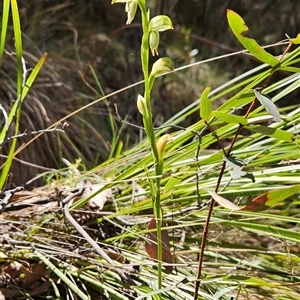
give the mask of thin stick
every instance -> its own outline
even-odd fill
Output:
[[[69,222],[78,232],[78,233],[82,235],[86,241],[90,244],[97,254],[98,254],[112,266],[116,266],[116,271],[122,279],[126,282],[133,284],[135,284],[135,283],[131,278],[126,275],[124,271],[118,268],[117,267],[115,263],[100,247],[89,235],[76,221],[71,215],[69,211],[69,208],[72,203],[74,198],[81,195],[83,191],[81,188],[78,192],[71,194],[61,201],[63,212],[66,218]]]

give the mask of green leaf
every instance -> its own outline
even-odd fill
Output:
[[[17,77],[16,81],[17,87],[17,98],[9,114],[7,123],[8,127],[11,119],[16,115],[16,119],[15,124],[14,133],[16,136],[19,132],[19,128],[21,111],[20,101],[23,84],[25,84],[24,80],[25,76],[25,73],[23,69],[23,63],[25,66],[25,61],[23,60],[22,53],[22,43],[20,21],[18,8],[16,0],[12,0],[11,5],[13,25],[15,45],[16,50],[17,66]],[[4,185],[11,166],[16,146],[17,139],[14,139],[11,144],[8,153],[4,166],[1,172],[0,181],[0,189],[2,189]],[[0,134],[0,142],[1,144],[6,134],[6,130],[2,130]]]
[[[260,211],[266,209],[267,209],[284,200],[294,195],[295,194],[300,193],[300,185],[295,185],[285,188],[277,189],[269,191],[260,195],[256,197],[249,203],[242,208],[242,210],[251,211]]]
[[[252,277],[253,278],[250,278],[246,280],[245,281],[245,282],[256,285],[256,286],[260,286],[261,288],[261,286],[265,287],[276,288],[277,283],[275,281],[274,283],[270,282],[267,281],[260,278],[256,278]]]
[[[236,13],[228,8],[227,13],[227,17],[229,25],[234,34],[242,45],[255,57],[259,60],[272,66],[276,66],[279,62],[276,58],[262,48],[254,39],[245,36],[242,34],[250,29],[245,25],[245,24],[244,20]]]
[[[290,38],[289,41],[294,44],[300,44],[300,34],[299,32],[296,38]]]
[[[213,111],[212,114],[215,117],[219,118],[228,123],[235,123],[245,125],[247,124],[247,119],[245,117],[241,116],[239,116],[223,112],[217,111]]]
[[[278,189],[267,192],[268,197],[268,201],[266,203],[267,206],[272,206],[279,202],[284,200],[298,193],[300,193],[300,185],[295,185],[293,186],[292,186],[285,188]]]
[[[239,162],[234,161],[234,157],[227,158],[225,155],[223,158],[225,162],[226,162],[228,166],[232,168],[232,171],[230,171],[230,176],[231,174],[232,179],[237,179],[242,177],[246,175],[246,172],[242,170],[242,166],[244,165],[239,164]]]
[[[254,132],[260,133],[264,135],[270,136],[277,139],[282,140],[289,142],[292,142],[293,136],[293,134],[280,129],[273,128],[261,125],[249,125],[244,127]]]
[[[271,99],[261,94],[256,90],[254,90],[254,93],[256,97],[265,108],[274,118],[276,122],[280,122],[281,120],[280,114],[276,106]]]
[[[2,11],[3,9],[2,16],[2,23],[1,30],[0,47],[0,65],[1,67],[5,43],[6,40],[7,28],[9,14],[10,4],[10,0],[4,0],[3,2],[3,6]]]
[[[260,224],[252,222],[244,222],[231,220],[229,221],[220,222],[220,224],[225,225],[239,227],[255,232],[263,233],[265,235],[269,234],[269,235],[273,237],[277,237],[281,239],[284,239],[289,241],[293,241],[299,243],[300,241],[300,237],[299,232],[298,232],[288,229],[281,228],[277,226],[272,226],[268,224]]]
[[[201,160],[201,158],[199,161],[201,165],[207,165],[215,163],[219,163],[222,159],[223,155],[223,152],[221,151],[218,152],[213,154],[208,157]]]
[[[17,65],[17,92],[18,98],[20,97],[22,88],[23,80],[23,66],[22,59],[23,61],[22,54],[22,43],[21,30],[19,14],[17,2],[16,0],[12,0],[11,3],[12,15],[13,23],[14,35],[16,51]]]
[[[75,293],[80,299],[84,300],[88,300],[91,298],[83,292],[78,288],[76,284],[75,284],[58,268],[51,262],[41,253],[40,252],[35,250],[33,253],[34,253],[36,257],[46,265],[61,281],[65,283],[67,287]]]
[[[44,53],[30,74],[27,80],[26,81],[25,85],[22,90],[21,99],[23,101],[35,79],[45,61],[46,57],[47,57],[48,53]]]
[[[21,30],[18,7],[16,0],[12,0],[11,3],[12,14],[14,34],[16,51],[17,65],[17,98],[9,114],[7,122],[7,126],[9,127],[13,119],[16,118],[15,135],[17,135],[19,131],[19,126],[21,114],[21,103],[24,99],[28,91],[40,69],[43,64],[47,54],[44,54],[37,64],[34,69],[31,73],[26,82],[25,81],[26,76],[23,64],[25,64],[22,55],[22,39]],[[14,139],[11,144],[9,149],[8,156],[5,162],[0,178],[0,189],[2,189],[6,180],[8,174],[10,170],[16,146],[16,139]],[[6,134],[6,130],[2,130],[0,133],[0,143],[2,143],[4,139]]]
[[[35,79],[45,60],[47,56],[47,53],[44,53],[30,74],[27,80],[26,81],[25,85],[22,90],[21,97],[21,98],[14,102],[14,103],[9,113],[6,127],[10,127],[11,124],[17,112],[18,107],[20,106],[20,102],[23,101],[28,92],[28,91]],[[2,130],[0,133],[0,144],[4,141],[6,134],[6,130]]]
[[[211,89],[211,87],[206,87],[204,91],[202,92],[200,100],[200,117],[206,121],[210,118],[212,110],[212,104],[211,100],[208,99],[208,94],[210,93]]]

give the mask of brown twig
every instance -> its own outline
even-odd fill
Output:
[[[98,254],[112,266],[114,266],[116,271],[123,280],[128,283],[136,285],[135,284],[135,282],[129,277],[127,275],[124,271],[117,267],[115,263],[101,248],[89,235],[76,221],[71,215],[69,211],[69,208],[72,203],[74,198],[81,195],[83,191],[83,188],[77,192],[69,195],[61,201],[62,209],[65,217],[68,221],[78,232],[92,247],[97,254]]]

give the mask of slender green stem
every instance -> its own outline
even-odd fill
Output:
[[[152,118],[151,101],[151,94],[152,84],[149,79],[149,25],[150,17],[145,4],[140,2],[139,4],[142,14],[142,18],[143,34],[141,46],[141,55],[142,67],[145,83],[145,88],[144,97],[146,104],[146,110],[143,116],[143,121],[146,133],[150,141],[155,167],[156,179],[155,183],[156,189],[156,193],[152,196],[154,213],[156,221],[157,238],[158,268],[158,289],[162,289],[162,235],[161,231],[162,223],[162,215],[160,199],[160,184],[161,180],[160,175],[162,175],[163,169],[163,160],[159,159],[155,135]]]

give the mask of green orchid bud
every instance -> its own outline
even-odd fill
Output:
[[[157,150],[159,159],[162,159],[164,155],[166,146],[168,142],[174,141],[173,140],[173,139],[171,135],[167,134],[166,134],[159,138],[159,139],[157,143]]]
[[[149,31],[163,31],[171,29],[173,29],[172,22],[170,18],[168,16],[164,15],[159,15],[154,17],[150,20],[149,27]]]
[[[153,56],[158,55],[159,38],[159,32],[157,31],[151,31],[149,37],[149,44],[151,51],[151,52]]]
[[[166,73],[170,72],[174,70],[174,65],[172,60],[168,57],[163,57],[159,59],[153,64],[152,69],[150,76],[155,78],[156,77],[165,73]]]
[[[138,109],[142,116],[143,114],[144,116],[146,109],[146,105],[145,98],[139,94],[138,93],[137,103],[137,107]]]

